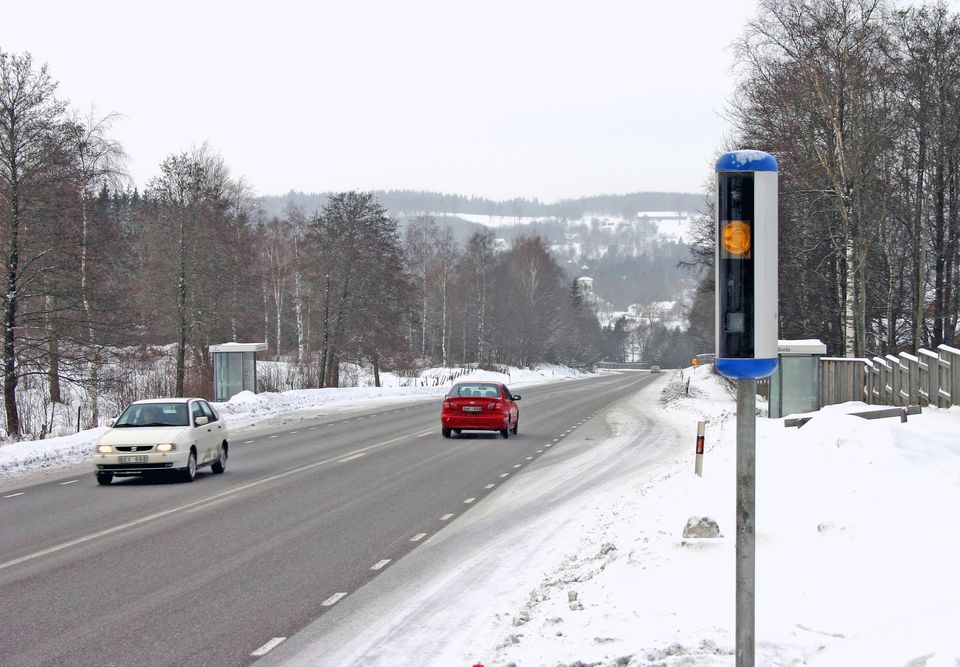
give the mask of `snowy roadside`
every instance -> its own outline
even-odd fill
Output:
[[[431,401],[445,394],[450,382],[429,386],[410,387],[400,386],[401,379],[385,373],[382,378],[384,386],[318,389],[256,394],[244,391],[226,402],[214,404],[227,423],[233,436],[272,424],[278,420],[307,418],[372,407],[392,402]],[[0,488],[5,488],[13,477],[70,475],[90,464],[92,448],[105,429],[101,426],[71,435],[34,441],[0,443]],[[512,388],[587,377],[591,375],[562,366],[542,365],[533,370],[511,368],[507,374],[475,370],[464,377],[502,381]],[[425,382],[449,375],[453,369],[437,369],[425,370],[422,375]]]
[[[826,407],[801,429],[783,427],[783,420],[757,419],[757,664],[776,667],[789,665],[954,666],[960,663],[960,590],[951,582],[960,543],[954,515],[960,501],[960,408],[928,409],[905,424],[893,419],[869,421],[843,414],[866,408],[862,403]],[[689,453],[676,461],[666,460],[657,480],[642,480],[599,498],[585,498],[574,522],[582,528],[571,538],[559,564],[545,570],[530,566],[512,585],[527,592],[526,603],[498,616],[485,643],[474,643],[461,664],[544,666],[734,665],[735,449],[735,401],[717,379],[699,369],[686,396],[676,376],[663,383],[658,413],[689,439]],[[716,519],[722,538],[683,538],[683,527],[693,515]],[[693,475],[696,420],[707,419],[707,443],[703,478]],[[416,654],[400,655],[394,665],[415,661]]]

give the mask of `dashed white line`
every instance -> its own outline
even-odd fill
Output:
[[[440,517],[441,522],[442,521],[446,521],[453,517],[455,515],[450,513],[449,513]]]
[[[492,483],[485,486],[484,489],[487,490],[494,488],[496,485]]]
[[[543,446],[547,448],[548,448],[552,446],[552,443],[547,443]]]
[[[466,499],[465,499],[463,504],[469,504],[473,503],[476,499],[475,497],[471,497]]]
[[[426,538],[426,533],[419,533],[411,538],[410,541],[412,542],[416,542],[421,541],[425,536]]]
[[[310,427],[309,430],[317,430],[318,427]]]
[[[516,468],[521,468],[522,466],[521,464],[517,464],[512,467]]]
[[[265,655],[279,644],[285,641],[286,637],[275,637],[250,654],[253,657],[260,657]]]
[[[553,443],[559,442],[560,438],[557,438],[553,440]]]
[[[66,485],[70,484],[75,483],[80,480],[71,480],[69,481],[61,482],[60,485]]]
[[[291,431],[290,434],[296,434],[300,431]]]
[[[533,460],[533,457],[531,456],[527,457],[526,456],[526,460],[531,461],[529,460]]]
[[[278,437],[278,435],[273,435],[269,436],[269,439],[273,439]]]
[[[245,441],[244,444],[250,444],[256,441],[254,440],[247,440],[249,441]]]
[[[370,568],[373,570],[379,570],[381,569],[391,562],[392,559],[385,559],[378,562]]]
[[[537,450],[536,454],[542,454],[544,450]]]
[[[8,495],[4,496],[4,498],[11,498],[24,495],[26,493],[24,492],[18,492],[20,493],[15,493]]]
[[[505,478],[509,476],[509,473],[504,473],[499,476],[501,478]]]
[[[345,592],[338,592],[322,602],[321,605],[325,607],[332,606],[348,594]]]

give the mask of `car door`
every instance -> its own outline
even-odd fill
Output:
[[[222,442],[227,439],[227,435],[225,423],[206,401],[199,401],[203,414],[208,417],[208,422],[209,430],[212,434],[211,445],[211,457],[215,459],[219,456],[219,448]]]
[[[212,457],[211,451],[212,443],[214,438],[211,425],[209,423],[203,424],[198,423],[198,419],[202,417],[206,417],[200,404],[200,401],[190,401],[190,408],[191,422],[196,443],[198,455],[198,463],[204,463],[209,461]]]
[[[516,423],[518,418],[518,407],[513,399],[513,394],[506,385],[501,385],[503,393],[503,400],[505,401],[509,411],[510,417],[510,424],[512,425]]]

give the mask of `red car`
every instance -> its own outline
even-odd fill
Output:
[[[455,384],[444,398],[441,415],[442,436],[447,438],[464,430],[478,430],[499,431],[503,438],[508,438],[510,433],[518,434],[519,411],[515,402],[522,398],[518,395],[513,395],[503,383],[488,381],[466,381]]]

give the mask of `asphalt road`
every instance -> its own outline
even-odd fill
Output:
[[[231,456],[224,476],[202,471],[194,484],[125,478],[105,487],[98,486],[91,472],[0,493],[0,665],[247,665],[269,650],[276,638],[291,637],[480,502],[488,494],[563,445],[563,438],[580,423],[652,380],[648,374],[628,373],[520,389],[520,434],[506,440],[486,433],[444,440],[439,433],[439,399],[314,419],[253,436],[231,438]]]

